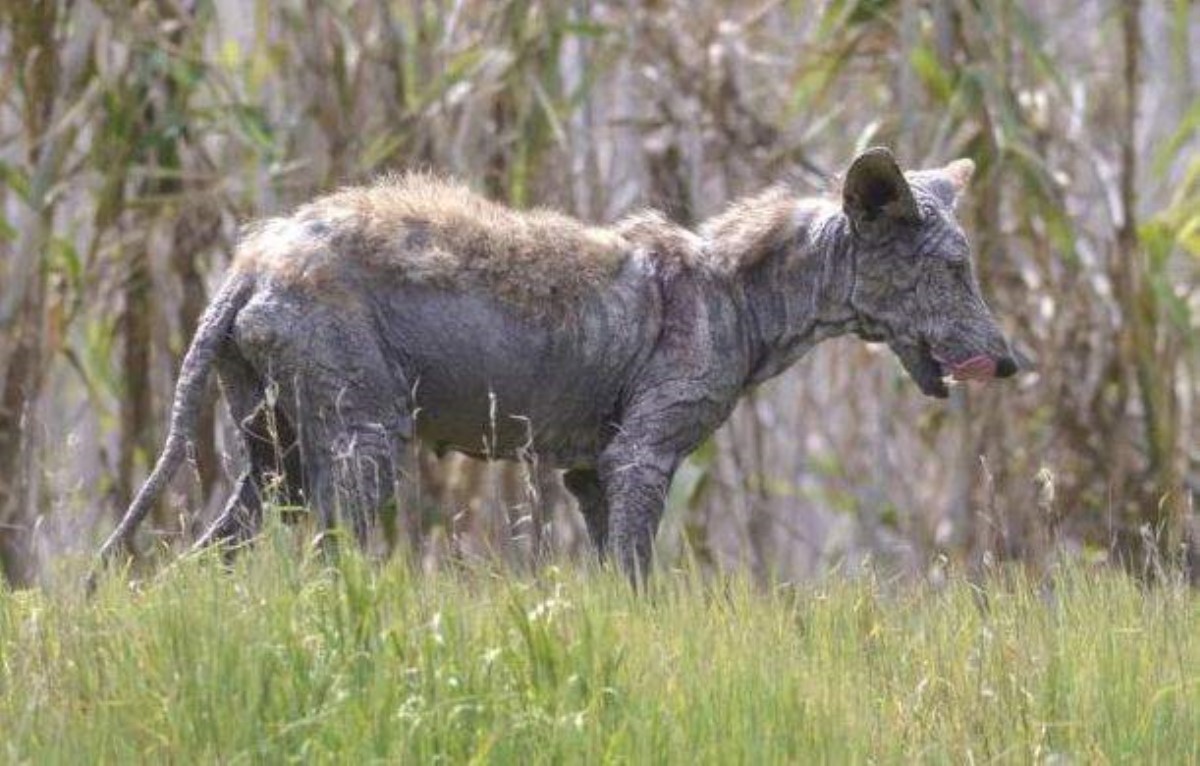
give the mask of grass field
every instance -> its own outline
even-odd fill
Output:
[[[662,572],[648,596],[639,598],[610,573],[548,566],[538,575],[504,575],[482,568],[419,576],[400,563],[374,565],[348,553],[334,566],[296,553],[287,534],[277,531],[227,573],[211,560],[187,559],[136,585],[112,576],[89,602],[75,588],[0,594],[0,753],[6,762],[25,763],[708,763],[1200,763],[1200,598],[1180,586],[1144,589],[1117,573],[1060,571],[1052,590],[1012,574],[978,586],[952,576],[944,588],[881,583],[869,577],[765,590],[738,579],[703,580],[688,573]]]

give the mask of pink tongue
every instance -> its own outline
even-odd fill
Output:
[[[966,360],[949,366],[950,372],[954,379],[959,381],[974,380],[989,380],[995,377],[996,363],[994,359],[986,355],[977,355]]]

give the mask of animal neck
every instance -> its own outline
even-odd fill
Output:
[[[737,273],[745,299],[751,365],[748,384],[758,383],[782,372],[822,340],[855,331],[860,321],[851,304],[855,265],[853,239],[849,223],[839,206],[829,200],[791,198],[788,232],[756,262]]]

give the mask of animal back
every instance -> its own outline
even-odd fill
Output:
[[[291,217],[270,219],[249,227],[239,247],[237,266],[268,272],[277,279],[319,287],[353,264],[368,270],[373,278],[434,286],[449,290],[484,290],[518,306],[539,312],[567,306],[603,289],[615,278],[630,251],[627,240],[615,231],[586,224],[558,212],[540,209],[519,212],[484,198],[459,183],[424,174],[407,174],[386,178],[370,186],[347,188],[302,206]]]

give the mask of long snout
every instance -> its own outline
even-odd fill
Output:
[[[1014,376],[1019,371],[1019,366],[1015,359],[1011,356],[1005,356],[996,361],[995,377],[1000,378],[1006,378]]]
[[[1023,367],[1007,340],[992,327],[984,333],[976,329],[975,333],[965,332],[958,338],[946,340],[933,347],[933,357],[951,377],[959,381],[984,381],[1009,378],[1017,374]]]

